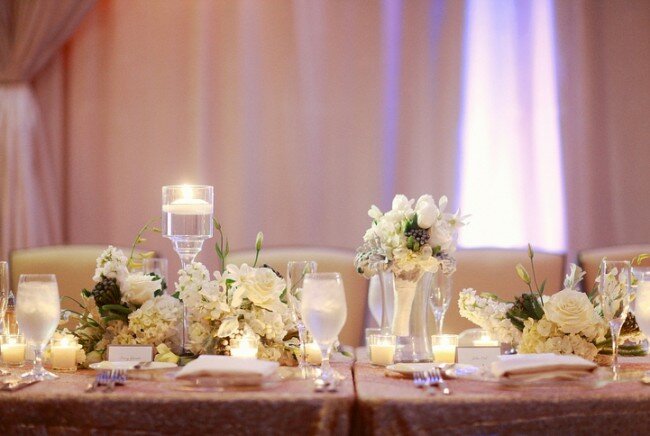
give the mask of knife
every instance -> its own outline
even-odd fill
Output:
[[[39,380],[28,380],[24,381],[20,380],[22,381],[5,382],[0,388],[0,390],[5,391],[9,391],[11,392],[16,391],[31,385],[39,382]]]

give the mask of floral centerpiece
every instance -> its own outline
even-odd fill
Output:
[[[453,255],[455,248],[455,236],[458,228],[464,224],[464,218],[457,212],[453,214],[445,213],[447,198],[442,196],[437,204],[431,195],[423,195],[416,202],[402,195],[396,195],[392,203],[392,209],[383,214],[378,207],[373,205],[367,214],[373,219],[371,226],[364,235],[364,243],[357,251],[355,263],[358,272],[368,278],[382,271],[391,271],[394,275],[394,289],[395,305],[392,325],[394,334],[401,336],[409,336],[409,321],[417,283],[425,272],[435,272],[440,270],[449,275],[455,270],[455,261]]]
[[[230,354],[230,341],[243,336],[254,337],[258,342],[258,358],[289,364],[295,363],[294,350],[298,348],[297,332],[286,301],[285,280],[269,266],[256,267],[262,241],[261,232],[256,241],[257,256],[253,265],[225,265],[229,245],[223,246],[223,234],[216,248],[223,268],[211,274],[203,264],[195,262],[180,271],[173,296],[164,293],[166,285],[163,279],[153,274],[144,274],[128,267],[137,265],[133,252],[128,259],[120,249],[110,246],[97,258],[93,289],[82,291],[81,300],[76,300],[81,310],[68,312],[66,318],[77,322],[72,332],[86,353],[85,364],[104,360],[108,344],[146,344],[156,346],[158,360],[178,362],[184,316],[188,330],[189,348],[193,354]],[[215,226],[220,233],[222,229],[215,220]],[[143,240],[139,234],[135,245]]]
[[[611,338],[608,325],[603,318],[598,298],[595,291],[588,294],[580,291],[579,286],[585,274],[577,265],[572,264],[563,284],[563,289],[550,296],[544,296],[545,281],[538,287],[534,274],[533,252],[529,245],[529,256],[532,266],[533,278],[521,264],[516,267],[518,275],[528,285],[529,291],[516,298],[514,302],[504,302],[492,293],[479,293],[470,288],[461,291],[458,302],[461,315],[484,329],[493,337],[504,343],[518,344],[517,351],[521,353],[543,353],[574,354],[590,360],[595,360],[599,354],[611,354]],[[622,354],[632,355],[645,354],[639,344],[643,337],[632,317],[628,317],[620,336],[633,344],[619,349]],[[609,274],[605,279],[613,284],[617,278]]]

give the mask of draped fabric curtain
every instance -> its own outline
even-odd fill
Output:
[[[53,87],[60,69],[66,84],[63,94],[66,176],[64,227],[65,242],[129,244],[141,224],[160,213],[160,187],[172,183],[207,183],[215,185],[215,209],[234,249],[252,246],[257,230],[264,230],[266,245],[322,245],[355,248],[369,223],[366,211],[371,203],[387,209],[394,193],[448,195],[455,207],[471,194],[475,199],[490,195],[491,173],[527,195],[510,199],[513,210],[503,210],[490,201],[470,203],[478,234],[516,233],[522,247],[527,241],[565,240],[567,249],[650,240],[650,197],[644,194],[650,178],[641,164],[649,159],[650,129],[645,128],[650,107],[649,2],[637,0],[606,1],[488,1],[391,0],[372,2],[294,1],[149,1],[101,0],[59,58],[41,88]],[[467,105],[476,102],[468,93],[467,72],[478,58],[467,55],[469,37],[485,24],[486,15],[470,15],[472,3],[495,9],[512,8],[517,49],[495,50],[496,56],[515,52],[515,69],[532,72],[531,81],[517,80],[518,92],[535,92],[501,117],[494,100],[486,102],[488,118],[501,122],[476,137],[475,145],[495,144],[493,155],[504,152],[499,134],[510,130],[520,132],[509,144],[521,147],[525,169],[498,166],[499,159],[480,159],[467,145]],[[547,171],[545,130],[554,117],[559,136],[561,172]],[[555,53],[554,64],[538,64],[540,2],[553,37],[544,32],[541,44]],[[492,76],[509,92],[503,68],[513,64],[494,59]],[[463,184],[475,175],[463,166],[469,156],[488,177]],[[175,261],[168,242],[152,236],[149,245]],[[566,235],[544,236],[559,215],[566,226]],[[57,125],[56,104],[42,105],[47,125]],[[554,115],[545,98],[554,92],[558,112]],[[539,78],[549,72],[556,83],[539,86]],[[212,263],[215,258],[207,244],[201,259]],[[482,222],[486,213],[497,217],[493,227]],[[507,233],[514,223],[526,231]],[[39,215],[39,224],[52,218]]]
[[[93,5],[94,1],[66,0],[59,1],[39,0],[1,0],[0,5],[0,258],[6,258],[10,249],[25,246],[63,242],[63,162],[53,148],[49,146],[45,127],[41,117],[41,111],[30,82],[71,34],[83,16]]]
[[[67,221],[70,242],[130,243],[140,225],[160,213],[161,185],[177,183],[203,183],[215,185],[215,210],[234,250],[253,246],[258,229],[264,231],[266,246],[313,245],[356,248],[370,222],[367,212],[372,203],[387,209],[395,193],[448,195],[456,204],[456,138],[462,34],[463,4],[457,1],[338,2],[326,1],[164,1],[102,1],[67,47],[67,122],[70,184]],[[152,236],[147,244],[169,257],[171,270],[178,264],[168,241]],[[214,252],[207,243],[199,259],[215,264]]]

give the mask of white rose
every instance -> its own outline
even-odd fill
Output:
[[[122,301],[139,306],[143,304],[148,300],[154,297],[154,293],[161,288],[161,279],[156,279],[152,276],[141,273],[134,273],[128,275],[124,282],[122,289]]]
[[[570,334],[577,334],[584,330],[590,329],[598,321],[592,304],[586,294],[581,292],[569,289],[565,289],[551,296],[544,306],[545,313],[548,320],[556,324],[562,332]]]
[[[405,214],[407,214],[413,210],[411,209],[413,200],[409,200],[405,195],[399,194],[394,197],[392,204],[392,211],[399,211]]]
[[[270,310],[274,309],[280,301],[279,299],[285,287],[285,282],[281,279],[269,268],[259,268],[255,270],[254,280],[243,283],[240,286],[245,288],[244,296],[257,306]]]
[[[417,214],[417,223],[420,228],[427,229],[433,226],[439,214],[435,201],[431,195],[422,195],[418,200],[415,207],[415,211]]]

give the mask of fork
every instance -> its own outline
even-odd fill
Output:
[[[124,385],[126,381],[126,371],[121,369],[115,369],[110,371],[106,385],[105,393],[109,393],[113,391],[116,385]]]
[[[432,384],[436,385],[440,389],[444,395],[450,395],[451,392],[446,382],[442,376],[441,369],[438,367],[434,367],[432,374],[431,372],[432,378]]]
[[[96,391],[97,387],[105,385],[107,383],[109,375],[109,371],[102,371],[96,375],[95,380],[86,387],[85,391],[87,392],[91,392]]]
[[[414,385],[418,388],[422,388],[426,386],[427,382],[427,379],[425,373],[420,371],[418,371],[413,373],[413,381]]]

